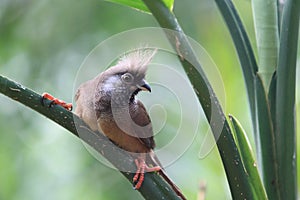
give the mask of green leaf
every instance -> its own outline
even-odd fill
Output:
[[[279,194],[278,173],[277,175],[278,169],[278,164],[276,158],[276,142],[275,135],[273,126],[273,122],[265,90],[261,79],[259,75],[257,75],[255,80],[256,86],[257,111],[259,132],[259,136],[261,148],[260,156],[262,168],[263,179],[266,191],[268,195],[269,199],[280,199]]]
[[[229,116],[231,122],[232,128],[238,148],[240,153],[245,170],[245,177],[248,181],[250,185],[251,194],[253,194],[253,199],[260,200],[268,200],[267,195],[263,185],[258,171],[257,164],[254,158],[252,149],[249,141],[248,140],[246,133],[237,119],[232,116]]]
[[[105,0],[107,1],[123,5],[131,7],[138,10],[150,13],[149,9],[148,8],[143,2],[142,0]],[[172,11],[173,10],[174,0],[163,0],[163,2],[170,11]]]
[[[255,139],[257,144],[259,143],[259,139],[258,135],[257,124],[255,100],[255,78],[258,68],[254,54],[248,37],[244,27],[235,7],[231,0],[215,0],[216,3],[223,17],[225,22],[227,25],[236,48],[242,68],[248,94],[249,101],[252,120],[254,131]],[[255,146],[257,147],[257,152],[259,152],[259,146]]]
[[[265,87],[268,89],[272,75],[277,67],[279,43],[278,19],[277,12],[278,8],[277,7],[277,0],[252,0],[252,4],[254,21],[258,51],[258,59],[259,63],[258,67],[258,71]]]
[[[277,79],[277,75],[276,70],[273,74],[270,85],[268,95],[268,99],[270,111],[271,116],[272,120],[273,128],[276,123],[276,91]]]
[[[280,37],[280,45],[277,75],[276,94],[276,146],[278,154],[278,162],[280,191],[281,199],[297,199],[297,184],[296,143],[295,106],[295,96],[296,74],[297,49],[299,30],[300,0],[286,0],[283,11],[281,32]]]

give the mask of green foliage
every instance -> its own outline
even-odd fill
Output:
[[[245,173],[243,178],[247,180],[248,181],[250,185],[249,190],[250,188],[250,194],[252,194],[251,199],[262,200],[267,200],[268,198],[262,182],[259,173],[258,169],[258,165],[254,157],[253,151],[249,141],[246,133],[243,129],[241,125],[237,120],[237,119],[232,116],[229,116],[233,132],[242,160],[244,167]]]
[[[283,26],[282,30],[279,56],[278,69],[280,80],[276,82],[276,104],[274,113],[274,98],[269,104],[263,83],[268,87],[272,75],[277,62],[278,34],[277,9],[276,2],[271,3],[274,6],[269,8],[265,16],[264,3],[254,2],[254,9],[256,18],[257,33],[260,63],[258,67],[247,35],[232,2],[228,0],[215,0],[228,26],[235,44],[240,60],[246,83],[252,116],[252,121],[255,129],[255,133],[258,157],[261,162],[264,181],[266,189],[270,199],[279,199],[288,197],[295,200],[297,183],[295,178],[297,169],[295,163],[295,127],[294,123],[295,89],[296,57],[298,36],[300,7],[297,2],[287,1],[284,7],[283,18]],[[231,133],[225,121],[223,130],[219,139],[215,136],[227,175],[228,181],[231,187],[232,196],[235,198],[241,198],[237,195],[242,193],[251,198],[266,198],[265,193],[261,192],[255,193],[255,188],[250,193],[247,185],[249,184],[253,186],[255,181],[259,181],[259,178],[252,182],[245,176],[240,168],[235,169],[228,161],[228,154],[230,151],[227,147],[236,148],[235,142],[223,143],[223,137],[230,141]],[[152,1],[144,0],[145,3],[156,18],[162,27],[171,29],[179,32],[179,36],[175,39],[179,41],[179,46],[174,44],[175,38],[171,38],[170,42],[177,51],[184,52],[188,55],[193,55],[191,48],[184,37],[183,32],[174,15],[166,10],[161,1]],[[205,100],[210,99],[219,106],[209,83],[204,74],[190,70],[194,67],[201,67],[199,63],[195,62],[191,65],[184,60],[186,54],[183,54],[181,60],[183,67],[188,75],[206,115],[209,122],[211,105]],[[236,188],[236,170],[240,170],[240,178],[237,182],[242,185],[243,190],[239,191],[240,188]],[[236,163],[242,155],[233,153],[232,154]],[[246,169],[250,169],[253,162],[245,162],[244,163]],[[223,110],[217,110],[220,115],[219,123],[222,123]],[[271,92],[269,97],[274,97],[274,86],[272,82]],[[290,189],[282,189],[281,184],[285,186],[292,185]],[[290,118],[283,120],[280,119],[287,114]],[[265,32],[266,27],[273,27],[272,30]],[[214,126],[211,126],[213,133],[215,134]],[[271,41],[268,40],[271,32]],[[247,149],[247,146],[240,148],[241,149]],[[288,130],[288,135],[283,134]],[[271,116],[271,112],[277,116]],[[259,177],[257,171],[255,177]],[[258,193],[263,196],[257,196]],[[272,123],[276,121],[276,125]],[[296,5],[292,6],[294,2]]]
[[[228,34],[212,1],[177,1],[174,12],[186,33],[192,36],[204,46],[218,65],[224,79],[227,97],[226,111],[233,113],[239,120],[248,133],[254,132],[258,159],[257,163],[260,169],[263,169],[262,178],[270,199],[294,199],[297,192],[295,155],[296,147],[295,141],[294,92],[299,85],[295,85],[297,41],[299,17],[299,1],[286,1],[286,6],[283,16],[283,20],[279,17],[278,21],[283,21],[283,27],[276,27],[281,30],[280,37],[279,67],[273,75],[269,89],[262,86],[261,78],[256,73],[260,67],[260,62],[256,63],[251,45],[255,43],[253,27],[248,16],[251,16],[251,1],[235,1],[235,6],[231,1],[215,0],[229,28],[239,56],[248,94],[253,126],[252,130],[245,96],[246,92],[242,86],[242,76],[237,70],[238,62]],[[113,34],[136,27],[156,25],[151,16],[120,6],[99,2],[55,1],[23,3],[12,1],[1,2],[0,11],[0,73],[10,77],[41,92],[47,91],[70,102],[73,88],[72,84],[77,69],[87,53],[101,41]],[[1,166],[0,179],[0,199],[43,199],[46,192],[50,199],[141,199],[140,195],[132,190],[130,184],[114,171],[105,167],[86,154],[80,142],[65,135],[62,130],[40,117],[6,99],[1,97],[0,128],[0,162]],[[199,180],[208,181],[207,199],[230,199],[229,188],[216,149],[204,160],[195,159],[201,144],[198,136],[191,147],[176,163],[167,169],[189,199],[196,199],[196,186]],[[126,5],[149,13],[148,8],[140,1],[118,1],[119,4]],[[251,167],[252,160],[245,159],[243,151],[239,151],[242,160],[251,162],[242,166]],[[281,190],[270,186],[278,181],[283,186]],[[247,145],[239,141],[234,145],[247,149]],[[273,160],[274,156],[280,163],[277,176],[276,167],[277,163]],[[167,5],[168,11],[172,10],[173,0]],[[299,97],[297,98],[297,110],[299,115]],[[273,176],[283,178],[273,182]],[[170,132],[175,125],[169,122]],[[205,132],[200,124],[200,132]],[[119,192],[111,192],[112,187]],[[225,173],[231,173],[228,167]],[[49,187],[54,191],[49,194]],[[252,135],[248,134],[251,143]],[[262,57],[258,50],[258,58]],[[264,156],[259,155],[261,149]],[[257,178],[246,181],[252,182]]]
[[[275,135],[272,118],[268,101],[264,88],[262,79],[260,77],[258,73],[255,80],[256,86],[257,109],[256,113],[258,120],[259,141],[261,146],[260,151],[258,154],[261,164],[264,183],[269,199],[279,199],[279,193],[278,172],[278,168],[276,158],[277,151],[276,153]]]
[[[247,46],[240,48],[242,41],[235,42],[236,47],[239,55],[247,87],[254,128],[257,128],[255,136],[256,138],[257,154],[262,166],[262,173],[266,190],[270,199],[296,199],[297,193],[295,189],[297,188],[296,174],[297,168],[295,162],[295,154],[296,150],[295,143],[295,127],[294,123],[295,119],[294,109],[295,103],[295,78],[297,43],[298,39],[299,19],[300,6],[298,1],[291,1],[285,2],[282,20],[282,27],[279,28],[277,6],[277,1],[253,1],[253,6],[257,36],[259,59],[259,70],[252,74],[252,79],[249,80],[250,74],[247,66],[244,61],[249,64],[253,63],[254,58],[246,60],[240,52],[252,52],[251,46]],[[224,10],[232,10],[233,4],[227,7],[223,6],[219,2],[219,7],[230,30],[233,30],[231,26],[231,22],[240,21],[238,16],[231,18]],[[278,55],[278,30],[282,30],[280,41],[280,50]],[[231,31],[234,42],[238,40],[239,36],[235,31]],[[269,92],[264,89],[264,85],[268,88],[270,80],[273,75]],[[226,4],[223,5],[229,5],[231,1],[218,1]],[[239,30],[238,26],[242,26],[241,22],[234,30]],[[276,67],[278,71],[275,75],[273,72]],[[281,81],[277,82],[279,76]],[[255,99],[255,104],[252,103]]]
[[[231,35],[236,48],[238,54],[246,85],[249,101],[252,119],[254,130],[254,134],[257,135],[257,129],[256,131],[257,123],[257,116],[255,110],[256,110],[255,87],[255,77],[258,70],[257,64],[249,39],[242,22],[232,1],[228,0],[216,0],[219,9],[227,25]],[[258,141],[256,139],[256,144]],[[256,150],[259,151],[259,149]]]
[[[146,12],[151,13],[148,8],[143,2],[142,0],[105,0],[107,1],[114,2],[112,3],[117,3],[119,4],[128,6],[138,10]],[[173,9],[174,0],[163,0],[164,4],[171,10]]]
[[[287,0],[283,9],[281,33],[280,38],[279,56],[277,72],[276,93],[276,111],[275,118],[276,116],[275,132],[278,166],[278,179],[280,186],[280,195],[281,199],[297,199],[298,192],[297,191],[297,180],[296,147],[297,149],[296,140],[295,110],[296,86],[296,73],[297,51],[298,47],[297,43],[299,36],[300,0]]]

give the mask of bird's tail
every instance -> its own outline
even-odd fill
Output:
[[[167,175],[165,172],[163,167],[161,163],[154,152],[153,153],[152,149],[149,155],[151,156],[149,156],[151,160],[151,162],[150,163],[156,166],[160,166],[161,169],[158,171],[157,172],[172,188],[181,199],[186,200],[185,196],[183,195],[181,191],[175,184]]]

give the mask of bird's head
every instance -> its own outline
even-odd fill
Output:
[[[113,95],[114,101],[122,102],[124,103],[129,101],[127,100],[133,101],[135,96],[141,91],[147,91],[151,92],[151,89],[148,83],[146,82],[145,77],[148,65],[155,54],[157,50],[143,49],[138,49],[122,57],[118,63],[114,66],[110,68],[106,71],[106,79],[103,85],[105,90],[110,90],[111,95]]]

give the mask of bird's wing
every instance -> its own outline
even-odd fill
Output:
[[[152,149],[155,147],[155,143],[153,137],[153,132],[152,127],[151,120],[144,106],[140,101],[136,100],[136,101],[130,104],[130,109],[129,107],[130,115],[131,117],[134,123],[135,123],[134,126],[138,126],[138,128],[133,128],[134,134],[135,136],[139,138],[141,142],[147,146],[147,147]]]
[[[75,113],[76,114],[81,118],[82,118],[85,123],[94,131],[98,130],[97,120],[94,108],[94,95],[97,83],[100,78],[101,74],[99,75],[93,79],[88,81],[81,84],[77,90],[75,96],[75,100],[76,104]]]

